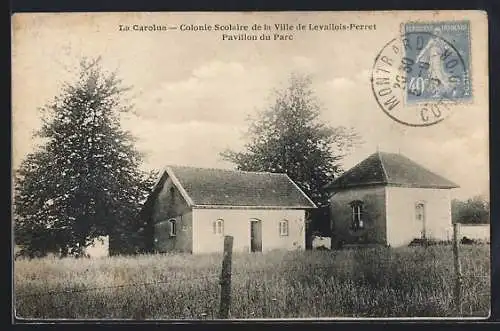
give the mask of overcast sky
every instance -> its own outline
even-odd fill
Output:
[[[361,135],[365,143],[344,160],[344,167],[349,168],[375,151],[399,152],[460,185],[452,194],[462,199],[477,194],[489,194],[487,62],[484,30],[473,29],[472,60],[473,103],[456,109],[444,122],[425,128],[414,128],[394,122],[381,110],[374,99],[369,80],[375,56],[388,41],[396,36],[401,22],[410,19],[409,13],[398,16],[346,13],[316,15],[260,16],[249,14],[236,14],[232,16],[195,14],[189,16],[129,13],[125,14],[71,14],[21,15],[14,17],[13,52],[13,167],[17,167],[36,142],[31,138],[32,132],[40,126],[39,108],[58,94],[62,82],[71,78],[82,56],[101,56],[106,69],[117,70],[124,83],[133,87],[132,95],[136,113],[123,120],[123,125],[138,138],[137,148],[146,153],[145,168],[161,168],[168,164],[178,164],[230,168],[234,166],[221,160],[218,154],[226,148],[241,149],[246,125],[245,118],[268,104],[271,90],[283,86],[293,70],[312,75],[314,89],[323,106],[322,117],[328,124],[353,126]],[[119,24],[154,24],[161,25],[235,23],[250,25],[255,22],[320,24],[335,23],[376,24],[376,31],[296,32],[293,41],[221,41],[221,32],[195,32],[165,31],[157,32],[118,32]]]

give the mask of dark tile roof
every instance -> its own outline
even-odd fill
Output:
[[[166,168],[167,173],[171,174],[185,192],[190,199],[193,205],[200,206],[269,207],[274,207],[295,209],[316,208],[314,204],[296,185],[286,174],[282,174],[262,172],[249,172],[220,169],[201,168],[182,166],[170,166]]]
[[[324,187],[327,190],[336,190],[350,187],[374,185],[389,185],[409,187],[434,188],[444,188],[448,189],[458,187],[458,185],[443,177],[427,169],[408,158],[400,154],[380,152],[376,152],[347,171],[342,175],[329,184]]]

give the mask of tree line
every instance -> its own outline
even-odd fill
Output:
[[[490,204],[489,200],[485,197],[481,195],[477,195],[465,200],[453,199],[451,203],[452,220],[454,223],[471,224],[490,224]]]

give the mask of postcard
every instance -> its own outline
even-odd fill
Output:
[[[15,13],[12,17],[12,200],[13,314],[14,321],[121,320],[248,320],[487,319],[491,311],[490,269],[488,27],[485,11],[244,12]]]

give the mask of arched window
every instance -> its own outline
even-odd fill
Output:
[[[170,235],[171,237],[175,237],[177,232],[177,221],[175,219],[171,219],[169,220],[170,228]]]
[[[351,209],[351,228],[354,230],[359,230],[364,228],[363,213],[363,202],[358,200],[355,200],[350,203]]]
[[[288,236],[289,232],[288,220],[281,220],[279,223],[279,232],[280,236]]]
[[[213,222],[213,233],[219,235],[223,235],[224,233],[224,221],[221,219],[219,219]]]

